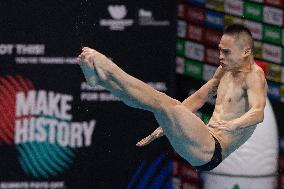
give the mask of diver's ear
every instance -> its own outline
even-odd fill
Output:
[[[246,47],[248,48],[244,48],[246,49],[244,50],[242,55],[244,58],[250,56],[252,53],[252,49],[250,47]]]

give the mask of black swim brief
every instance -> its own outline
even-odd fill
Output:
[[[194,168],[200,171],[209,171],[213,169],[219,165],[222,161],[222,149],[220,144],[217,139],[213,136],[213,137],[215,141],[215,151],[213,155],[213,156],[209,162],[203,165],[199,166],[194,166]]]

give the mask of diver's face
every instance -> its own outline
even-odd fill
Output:
[[[220,64],[224,69],[228,71],[232,71],[238,69],[240,66],[241,61],[242,63],[242,52],[236,43],[236,39],[232,36],[224,34],[221,39],[219,45],[219,49],[220,53],[219,58]]]

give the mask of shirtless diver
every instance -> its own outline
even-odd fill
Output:
[[[213,77],[198,90],[182,102],[172,98],[163,93],[156,90],[150,86],[126,73],[104,55],[91,48],[84,47],[78,58],[78,61],[89,85],[101,85],[121,100],[128,106],[145,110],[152,112],[160,126],[153,134],[137,143],[138,146],[146,145],[154,139],[160,136],[165,135],[177,153],[197,169],[203,171],[208,171],[213,169],[217,166],[229,155],[243,144],[253,133],[258,123],[262,122],[264,118],[264,109],[266,101],[267,85],[263,71],[260,67],[255,64],[253,53],[253,40],[250,31],[242,25],[234,24],[225,28],[224,32],[219,44],[220,57],[219,55],[220,64]],[[214,95],[217,94],[216,102],[213,114],[207,126],[194,113],[203,106],[207,100],[209,95]]]

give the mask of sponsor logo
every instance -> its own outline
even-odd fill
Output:
[[[226,25],[237,24],[243,24],[244,20],[238,17],[237,17],[230,15],[225,14],[224,17],[224,25],[228,26]]]
[[[264,41],[272,43],[281,45],[282,33],[282,29],[280,27],[267,25],[265,23],[264,27],[264,31],[263,34],[264,32],[263,39]]]
[[[186,36],[186,32],[187,28],[186,30],[187,24],[185,21],[179,20],[178,19],[177,26],[177,36],[183,38],[187,37]]]
[[[200,185],[196,182],[189,182],[185,180],[182,180],[181,186],[180,189],[190,189],[188,188],[192,189],[196,189],[200,188]]]
[[[205,11],[204,9],[192,6],[188,6],[187,8],[186,19],[194,23],[196,23],[200,24],[204,23],[205,19]]]
[[[201,62],[190,60],[186,60],[185,63],[185,75],[193,77],[198,79],[202,79],[203,71],[203,64]]]
[[[129,180],[127,186],[123,188],[133,189],[132,188],[140,189],[138,188],[155,188],[158,186],[159,189],[163,184],[161,181],[167,180],[165,181],[170,182],[172,181],[169,175],[172,175],[172,171],[173,163],[167,155],[166,152],[163,152],[154,159],[150,159],[148,158],[141,161],[140,162],[132,174],[132,176]],[[150,175],[153,182],[149,183],[148,179]],[[166,186],[171,186],[171,182],[170,184]],[[110,187],[113,188],[117,188],[115,187]]]
[[[268,68],[268,73],[266,77],[268,77],[266,78],[272,81],[279,82],[281,82],[281,66],[276,64],[268,63],[266,63],[266,64]]]
[[[266,23],[272,24],[280,26],[282,26],[283,22],[283,10],[276,8],[272,7],[264,6],[264,16],[263,21]]]
[[[267,4],[278,6],[283,7],[284,3],[283,0],[265,0],[263,1]]]
[[[0,78],[0,88],[1,92],[0,97],[1,104],[0,111],[0,121],[1,133],[0,135],[1,145],[5,145],[14,146],[19,156],[19,163],[26,174],[37,179],[43,178],[47,178],[64,173],[73,163],[73,161],[76,156],[76,149],[83,147],[87,147],[92,145],[92,136],[96,124],[96,120],[73,122],[73,115],[71,114],[73,97],[71,95],[59,93],[52,91],[36,90],[33,83],[28,79],[21,76],[6,76]]]
[[[211,9],[217,11],[224,12],[224,0],[215,0],[213,1],[206,1],[206,8]]]
[[[254,57],[258,59],[261,59],[262,57],[262,42],[258,41],[254,41]]]
[[[205,81],[209,81],[213,76],[217,68],[216,66],[208,65],[209,64],[204,64],[203,69],[203,80]]]
[[[282,188],[281,187],[283,188],[284,186],[284,176],[281,172],[278,177],[278,187]],[[280,164],[283,163],[283,160],[280,159],[279,162],[280,160]],[[280,157],[281,159],[281,155],[280,153]]]
[[[173,174],[174,176],[178,176],[179,172],[179,167],[180,163],[177,161],[173,161]]]
[[[252,21],[246,20],[245,20],[244,24],[251,32],[254,39],[262,40],[260,39],[262,39],[262,35],[263,25],[260,23]]]
[[[281,102],[284,102],[284,85],[281,85],[280,91],[281,90]],[[283,71],[283,70],[282,70]],[[283,73],[283,72],[282,73]],[[283,78],[282,78],[283,79]]]
[[[279,84],[272,82],[268,82],[268,94],[269,98],[276,100],[280,100],[280,84]]]
[[[222,36],[222,32],[217,30],[211,29],[207,29],[209,28],[205,29],[204,42],[211,46],[217,47],[219,43]]]
[[[263,44],[262,53],[262,58],[265,60],[270,61],[276,63],[280,63],[281,61],[282,54],[282,50],[281,47],[265,43]]]
[[[284,64],[284,61],[283,63],[284,59],[284,48],[282,48],[282,60],[281,64]]]
[[[206,48],[205,55],[205,61],[212,64],[217,65],[221,64],[219,62],[219,51],[215,49],[211,48]]]
[[[281,85],[280,89],[281,97],[281,102],[284,102],[284,85]]]
[[[185,41],[182,39],[178,39],[177,42],[176,47],[177,53],[178,55],[182,55],[183,56],[185,52]]]
[[[280,136],[279,139],[279,151],[283,154],[279,155],[280,160],[281,158],[282,160],[279,165],[279,167],[283,169],[284,167],[284,154],[283,156],[284,150],[284,137],[282,136]],[[281,89],[283,87],[282,85]],[[284,98],[284,95],[283,96]]]
[[[197,5],[204,5],[205,4],[205,0],[185,0],[186,2]]]
[[[154,16],[153,11],[144,9],[139,9],[138,13],[139,21],[139,25],[144,26],[168,26],[170,25],[170,21],[168,20],[157,20]]]
[[[172,177],[172,188],[180,188],[181,184],[181,182],[182,182],[180,178],[176,177]]]
[[[127,16],[127,9],[125,5],[109,5],[107,9],[109,14],[111,17],[111,19],[101,19],[99,22],[100,26],[105,27],[109,27],[110,30],[117,31],[121,31],[125,30],[126,27],[129,27],[133,25],[134,24],[134,20],[132,19],[128,19],[124,18]]]
[[[206,19],[205,23],[207,27],[218,29],[223,29],[224,25],[224,14],[211,11],[207,11],[206,14]]]
[[[202,42],[203,40],[204,28],[202,27],[190,24],[188,24],[187,29],[187,38],[198,41],[198,42]]]
[[[284,168],[284,154],[279,154],[279,168],[282,169]],[[283,148],[281,149],[280,147],[280,150],[283,150],[284,152],[283,146],[284,148],[284,146],[281,145],[284,145],[283,142],[283,137],[281,137],[280,140],[280,145],[282,146],[279,146]],[[284,177],[283,180],[284,182]]]
[[[282,72],[281,78],[281,82],[284,83],[284,67],[282,67],[282,71],[281,74]]]
[[[225,13],[226,13],[234,15],[241,16],[243,15],[243,1],[239,0],[225,0],[224,4],[226,5],[224,5]]]
[[[246,18],[252,19],[258,21],[262,21],[262,15],[263,5],[261,4],[250,2],[244,2],[244,14],[245,18]]]
[[[186,41],[185,46],[185,55],[188,59],[189,58],[196,60],[203,61],[204,59],[204,46],[201,44],[189,41]]]
[[[250,0],[250,1],[262,3],[264,1],[262,0]]]
[[[180,74],[184,74],[184,60],[185,62],[184,58],[180,57],[176,57],[176,73]]]
[[[186,178],[186,179],[198,181],[199,177],[198,172],[194,169],[188,164],[184,163],[180,163],[179,168],[179,176],[183,177],[181,178]]]
[[[178,9],[177,13],[179,18],[185,18],[186,14],[187,10],[186,12],[187,9],[185,8],[187,8],[185,4],[180,4],[178,5]]]
[[[284,47],[284,29],[282,29],[282,44]]]

